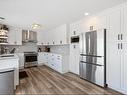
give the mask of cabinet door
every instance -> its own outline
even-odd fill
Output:
[[[38,64],[42,65],[42,64],[46,62],[46,56],[45,58],[44,53],[38,53]]]
[[[55,30],[56,39],[55,39],[57,44],[60,44],[58,45],[62,44],[66,44],[67,42],[67,27],[65,23],[64,25],[60,26],[57,28]]]
[[[72,73],[79,74],[79,44],[74,44],[76,45],[70,45],[70,63],[69,68]]]
[[[42,45],[42,33],[43,32],[39,31],[37,33],[37,45]]]
[[[8,44],[11,45],[15,45],[16,44],[15,40],[16,42],[16,33],[14,29],[10,28],[9,32],[8,33]]]
[[[121,40],[125,42],[127,42],[127,7],[126,7],[122,8],[122,10],[121,15],[122,13],[121,18],[122,18],[121,23],[121,27],[122,25],[121,29],[122,33],[121,34]]]
[[[127,47],[126,49],[127,45],[127,42],[123,42],[122,45],[123,43],[122,56],[122,60],[121,69],[121,73],[122,79],[121,77],[122,86],[121,84],[122,89],[126,94],[127,92]]]
[[[24,68],[24,53],[15,53],[18,55],[19,59],[19,67],[20,69]]]
[[[119,90],[120,89],[121,81],[121,67],[120,69],[121,65],[121,54],[120,45],[120,41],[118,39],[118,33],[119,35],[121,30],[120,29],[121,24],[120,21],[120,10],[115,10],[117,11],[112,11],[114,12],[110,13],[108,17],[109,17],[108,20],[109,29],[107,29],[107,83],[109,87],[115,89],[115,90]]]
[[[106,29],[107,25],[107,16],[105,15],[100,16],[96,17],[96,27],[97,31],[99,29]]]
[[[9,32],[8,35],[8,44],[11,45],[22,45],[22,29],[18,28],[15,28],[11,27]]]
[[[126,93],[127,93],[127,7],[123,7],[125,8],[122,8],[122,16],[121,14],[122,20],[122,26],[121,31],[122,31],[121,35],[122,39],[121,38],[122,42],[122,46],[123,44],[122,51],[122,60],[121,69],[121,73],[122,79],[121,77],[122,85],[121,86],[123,91]]]
[[[70,25],[70,36],[78,36],[80,34],[81,30],[81,26],[80,22],[77,22]]]
[[[16,41],[15,39],[16,45],[22,45],[22,29],[18,28],[17,28],[15,32],[15,37]]]

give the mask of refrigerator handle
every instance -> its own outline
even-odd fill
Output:
[[[90,53],[91,41],[90,43],[91,38],[90,40],[90,34],[89,36],[88,42],[89,46],[89,53]]]

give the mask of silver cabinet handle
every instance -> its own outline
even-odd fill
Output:
[[[121,40],[123,40],[123,34],[121,34]]]
[[[120,48],[120,44],[118,42],[118,51]]]
[[[118,34],[118,40],[120,40],[120,34]]]
[[[76,35],[76,31],[73,31],[73,34]]]
[[[76,45],[74,45],[73,47],[75,50],[76,46]]]
[[[62,44],[62,41],[60,41],[60,44]]]
[[[123,49],[123,44],[121,42],[121,49]]]

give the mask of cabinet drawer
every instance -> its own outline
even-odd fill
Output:
[[[62,63],[58,62],[55,63],[56,67],[55,65],[57,71],[60,72],[62,72]]]

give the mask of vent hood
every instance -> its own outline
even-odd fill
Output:
[[[27,30],[23,30],[22,33],[22,40],[24,43],[29,42],[37,43],[37,33],[35,31]]]

